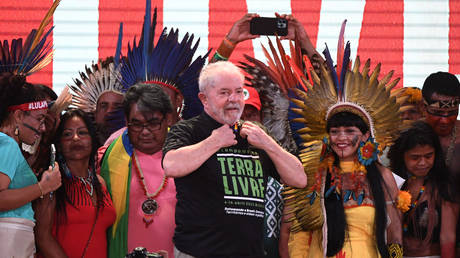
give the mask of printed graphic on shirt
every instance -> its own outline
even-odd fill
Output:
[[[256,151],[250,150],[227,148],[223,148],[217,154],[217,160],[221,171],[224,190],[224,205],[225,213],[229,215],[234,215],[249,216],[263,218],[264,214],[265,183],[263,170],[259,155]]]

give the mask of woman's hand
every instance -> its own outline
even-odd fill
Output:
[[[43,190],[43,194],[46,194],[57,189],[61,186],[61,173],[60,173],[58,164],[55,161],[55,165],[54,170],[50,165],[49,169],[44,172],[41,179],[39,183],[42,190]]]

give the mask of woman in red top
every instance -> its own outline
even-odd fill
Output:
[[[94,159],[97,148],[96,144],[95,131],[89,118],[83,111],[74,108],[61,116],[61,122],[56,134],[56,142],[58,150],[58,160],[63,180],[63,186],[52,196],[48,196],[38,203],[36,209],[36,216],[37,224],[35,228],[38,249],[40,254],[46,257],[107,257],[107,246],[106,231],[113,223],[115,219],[115,212],[103,179],[94,172]]]

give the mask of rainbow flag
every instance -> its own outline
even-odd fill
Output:
[[[131,171],[131,157],[133,150],[127,134],[127,129],[125,132],[112,143],[107,150],[104,156],[101,167],[101,175],[106,182],[108,190],[111,196],[116,213],[116,219],[113,225],[108,232],[108,257],[125,257],[128,250],[127,244],[128,242],[128,235],[129,199]]]

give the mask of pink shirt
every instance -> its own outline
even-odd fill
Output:
[[[176,190],[173,178],[167,178],[165,188],[154,198],[158,204],[158,209],[153,216],[153,222],[147,227],[143,220],[144,217],[142,209],[142,204],[146,199],[143,186],[137,172],[133,167],[131,174],[128,229],[128,251],[130,252],[136,247],[143,246],[150,252],[155,252],[161,250],[166,250],[170,258],[174,257],[172,240],[175,227],[175,220]],[[136,154],[143,172],[149,193],[153,194],[160,186],[163,178],[164,172],[161,166],[162,150],[152,155],[148,155],[136,150]]]

